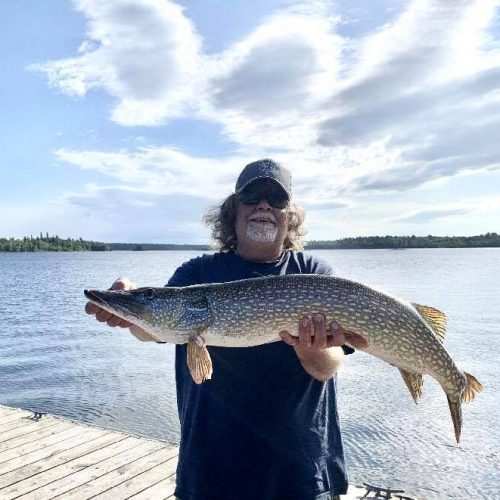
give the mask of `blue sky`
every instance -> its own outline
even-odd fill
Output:
[[[393,234],[471,235],[500,230],[500,9],[498,0],[377,0],[369,1],[213,0],[172,2],[165,0],[4,0],[0,4],[2,78],[0,82],[1,127],[0,194],[0,237],[19,237],[40,232],[105,241],[138,242],[207,243],[210,235],[200,222],[204,211],[231,193],[237,176],[244,164],[262,157],[276,158],[291,169],[294,181],[294,197],[307,210],[308,239],[335,239],[350,236]]]

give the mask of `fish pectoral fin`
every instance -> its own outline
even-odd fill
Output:
[[[212,369],[212,361],[208,350],[202,337],[201,336],[193,338],[188,341],[187,350],[187,364],[192,377],[195,383],[199,384],[211,378],[213,370]]]
[[[440,341],[443,342],[445,336],[447,323],[447,319],[446,315],[442,312],[434,308],[428,306],[422,305],[415,303],[411,303],[415,308],[421,317],[427,322],[434,332]]]
[[[368,343],[366,339],[361,335],[351,331],[344,331],[344,334],[346,342],[353,347],[360,350],[367,347]]]
[[[410,392],[415,403],[418,404],[421,397],[422,396],[423,378],[422,374],[408,371],[398,368],[406,385]]]

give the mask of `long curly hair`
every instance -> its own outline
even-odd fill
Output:
[[[215,247],[224,252],[236,249],[237,243],[237,236],[235,230],[235,224],[239,200],[238,194],[231,194],[219,205],[209,209],[203,218],[203,222],[211,229],[211,234]],[[291,202],[287,209],[287,218],[288,232],[284,242],[284,250],[288,249],[298,251],[303,250],[303,245],[301,239],[306,233],[304,225],[305,213],[302,207],[295,203]]]

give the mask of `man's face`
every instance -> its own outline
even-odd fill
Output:
[[[282,245],[287,235],[287,218],[288,200],[284,192],[275,182],[267,180],[259,180],[254,182],[239,195],[240,200],[238,204],[235,230],[237,235],[238,245]]]

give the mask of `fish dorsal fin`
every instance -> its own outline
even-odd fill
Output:
[[[434,332],[440,341],[443,342],[445,335],[446,331],[447,321],[446,315],[442,312],[434,308],[428,306],[422,305],[415,303],[411,303],[415,308],[423,319],[427,322]]]
[[[423,378],[422,374],[407,371],[399,368],[399,370],[405,383],[411,394],[415,403],[418,404],[421,397],[422,396]]]

